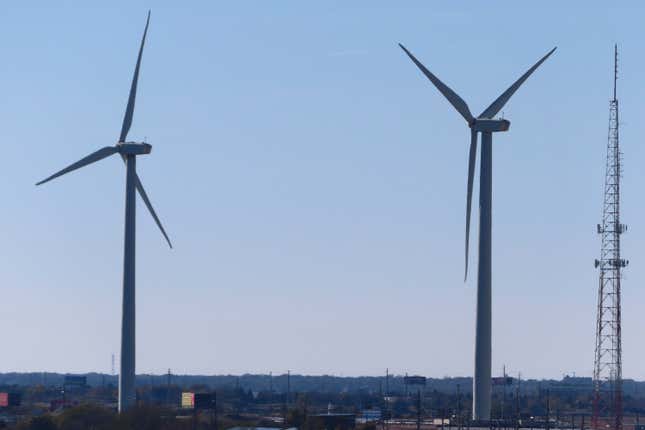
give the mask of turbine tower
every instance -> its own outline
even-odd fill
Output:
[[[171,249],[173,247],[150,202],[136,171],[136,156],[151,153],[151,146],[147,143],[126,142],[127,135],[132,123],[140,65],[150,17],[149,11],[140,47],[120,136],[116,145],[102,148],[43,180],[35,185],[40,185],[60,176],[118,153],[126,164],[125,221],[124,256],[122,320],[118,407],[120,413],[134,405],[136,400],[135,383],[135,253],[136,205],[135,196],[138,192]]]
[[[511,121],[494,117],[503,107],[522,84],[557,48],[551,50],[526,72],[477,117],[473,117],[465,101],[433,74],[408,51],[403,45],[399,45],[422,72],[435,86],[466,121],[471,131],[468,171],[466,213],[465,258],[465,281],[467,277],[471,202],[477,147],[478,132],[482,134],[482,146],[480,166],[479,223],[479,249],[476,324],[475,361],[473,384],[473,420],[482,421],[489,421],[491,408],[491,294],[491,235],[492,217],[491,213],[492,197],[492,133],[508,131]]]
[[[623,425],[622,388],[621,306],[621,269],[627,266],[628,261],[621,257],[620,246],[620,237],[628,228],[620,222],[620,179],[622,172],[619,142],[619,111],[616,91],[617,71],[617,46],[615,45],[614,66],[613,97],[610,102],[610,109],[602,219],[602,224],[597,225],[597,231],[601,238],[601,258],[595,261],[595,267],[600,269],[599,280],[594,369],[593,379],[594,389],[594,398],[592,424],[594,429],[610,427],[615,430],[622,430]]]

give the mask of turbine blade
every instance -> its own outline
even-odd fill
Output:
[[[118,152],[117,148],[113,146],[105,147],[95,152],[72,164],[56,173],[41,181],[35,185],[40,185],[45,183],[53,179],[80,168],[110,156]]]
[[[142,55],[150,18],[150,10],[148,14],[143,36],[141,42],[140,48],[132,82],[125,114],[119,139],[119,142],[124,142],[131,127],[136,96],[138,78]]]
[[[457,94],[434,75],[407,50],[400,42],[399,45],[409,57],[416,65],[445,97],[451,104],[464,118],[469,124],[473,121],[473,117],[465,101]]]
[[[481,118],[491,118],[499,112],[516,91],[533,72],[558,48],[556,46],[550,51],[526,72],[514,83],[500,96],[483,112],[478,116]]]
[[[149,199],[138,175],[136,175],[136,180],[135,185],[137,190],[149,211],[160,230],[167,242],[170,248],[172,248],[172,244],[161,223]]]
[[[472,198],[472,194],[474,175],[476,159],[478,134],[477,136],[477,130],[471,129],[471,140],[469,154],[468,174],[467,185],[467,197],[466,220],[465,252],[465,269],[464,282],[467,280],[468,268],[469,240],[470,221]]]

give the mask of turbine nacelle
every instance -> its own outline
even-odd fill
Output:
[[[473,122],[470,126],[473,131],[482,132],[504,132],[509,130],[510,125],[510,121],[503,119],[498,119],[478,118],[473,120]]]
[[[125,142],[123,143],[117,143],[116,147],[119,153],[123,155],[141,155],[150,154],[152,146],[147,143]]]

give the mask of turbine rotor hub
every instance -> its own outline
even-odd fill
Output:
[[[124,155],[139,155],[150,154],[152,146],[150,144],[146,143],[126,142],[118,143],[116,146],[119,152]]]

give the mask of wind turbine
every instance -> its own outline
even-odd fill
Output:
[[[35,185],[40,185],[65,174],[98,161],[115,154],[120,154],[126,166],[125,227],[124,250],[123,289],[121,344],[121,358],[119,378],[119,391],[118,404],[119,412],[123,411],[134,405],[136,400],[135,385],[135,270],[136,208],[135,193],[138,192],[168,244],[172,248],[171,242],[154,210],[139,178],[136,172],[136,156],[151,153],[151,145],[147,143],[126,142],[126,138],[132,123],[140,65],[150,17],[149,11],[147,18],[132,82],[125,114],[118,142],[113,146],[104,147],[43,180]]]
[[[477,117],[473,117],[465,101],[457,94],[434,75],[401,44],[399,45],[416,65],[467,122],[471,132],[468,169],[466,215],[465,256],[465,267],[464,282],[467,278],[471,203],[477,147],[478,132],[482,134],[482,145],[480,166],[479,223],[479,250],[476,325],[475,363],[473,383],[473,420],[489,421],[491,405],[491,236],[492,174],[492,133],[508,131],[511,121],[494,117],[503,107],[522,84],[557,48],[551,50],[526,72]]]

